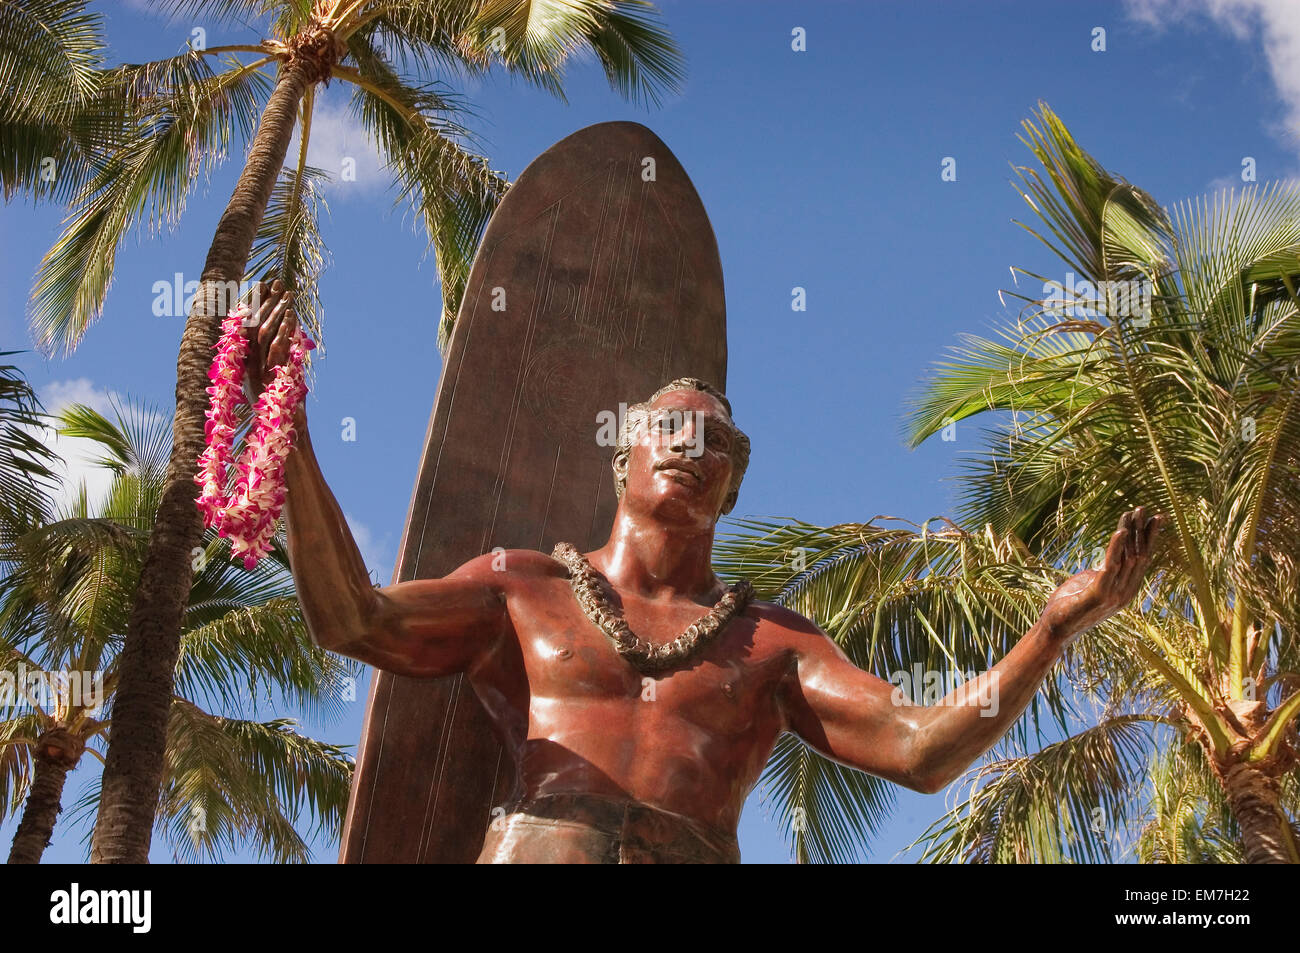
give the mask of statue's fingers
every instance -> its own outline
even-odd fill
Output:
[[[282,288],[277,288],[275,284],[269,284],[263,280],[259,285],[253,301],[255,315],[259,327],[279,303],[284,293]]]
[[[293,293],[286,293],[278,302],[267,318],[261,325],[259,332],[259,342],[263,349],[267,350],[277,334],[284,315],[293,305]]]
[[[1148,520],[1146,506],[1139,506],[1132,511],[1131,522],[1131,544],[1129,552],[1131,567],[1139,581],[1145,570],[1145,565],[1148,550],[1146,544]]]
[[[1124,523],[1126,529],[1125,548],[1125,555],[1130,561],[1136,554],[1137,549],[1136,536],[1137,523],[1136,510],[1132,510],[1127,513]]]
[[[264,279],[257,283],[252,292],[250,300],[248,303],[251,309],[256,313],[260,312],[264,304],[269,300],[270,294],[270,286]]]
[[[270,299],[269,288],[265,282],[259,282],[251,294],[246,305],[251,313],[251,317],[245,318],[243,322],[245,336],[253,343],[257,342],[261,324],[268,315],[273,305]]]
[[[1127,560],[1119,582],[1120,587],[1126,600],[1131,598],[1138,590],[1145,575],[1149,559],[1143,552],[1133,556]]]
[[[1159,513],[1150,518],[1145,527],[1145,536],[1144,547],[1148,553],[1153,552],[1160,535],[1165,525],[1165,517]]]
[[[1132,585],[1135,591],[1139,588],[1150,566],[1156,542],[1164,524],[1164,520],[1159,514],[1145,520],[1141,525],[1138,532],[1139,542],[1139,548],[1137,556],[1134,560]]]
[[[296,314],[291,307],[285,313],[281,321],[270,351],[270,365],[277,367],[286,363],[288,359],[291,341],[297,322]]]
[[[1162,516],[1156,515],[1146,520],[1139,529],[1139,549],[1133,567],[1133,585],[1135,589],[1140,586],[1150,566],[1156,542],[1164,524]]]
[[[1119,570],[1124,560],[1124,551],[1126,543],[1127,531],[1122,517],[1120,528],[1112,535],[1104,558],[1103,571],[1107,576],[1112,576]]]
[[[298,320],[295,307],[291,306],[286,312],[280,326],[277,336],[277,342],[283,342],[286,356],[293,336],[298,324]]]
[[[1111,580],[1112,591],[1116,596],[1123,598],[1127,596],[1132,570],[1137,559],[1134,541],[1134,517],[1131,510],[1121,518],[1121,527],[1119,531],[1121,535],[1122,545],[1120,558],[1115,567],[1115,571]]]

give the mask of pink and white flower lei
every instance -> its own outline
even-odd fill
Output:
[[[276,523],[286,498],[284,466],[294,438],[293,415],[307,392],[303,369],[307,354],[315,345],[298,326],[293,332],[287,363],[276,368],[272,382],[260,396],[255,407],[255,420],[237,466],[237,479],[230,497],[224,493],[237,423],[234,410],[246,401],[243,392],[244,364],[249,345],[244,323],[252,311],[244,304],[227,314],[208,375],[213,384],[205,389],[210,396],[205,433],[207,445],[198,460],[199,471],[195,479],[202,492],[196,500],[207,528],[217,528],[219,536],[231,539],[232,557],[243,557],[245,568],[250,570],[270,551]]]

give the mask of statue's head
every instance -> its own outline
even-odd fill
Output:
[[[658,389],[647,401],[630,406],[621,426],[613,461],[616,493],[621,501],[632,482],[639,500],[651,506],[671,503],[681,510],[711,517],[712,522],[733,509],[750,456],[750,439],[733,424],[730,404],[725,395],[708,383],[695,378],[679,378]]]

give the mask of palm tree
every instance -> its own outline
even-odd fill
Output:
[[[1019,169],[1022,195],[1046,227],[1046,237],[1029,227],[1071,270],[1056,279],[1020,270],[1043,294],[1017,295],[1026,308],[992,340],[970,336],[935,372],[914,405],[910,426],[913,445],[963,418],[996,411],[986,450],[966,461],[958,523],[987,531],[964,539],[1002,541],[1018,552],[1014,583],[989,596],[966,586],[970,557],[928,560],[882,582],[871,556],[809,546],[807,575],[832,577],[819,587],[787,572],[782,583],[809,594],[809,611],[847,639],[863,639],[858,658],[880,654],[879,642],[906,637],[900,611],[940,634],[959,607],[975,649],[990,642],[979,613],[1005,612],[1006,594],[1042,592],[1032,580],[1089,562],[1122,511],[1143,502],[1169,515],[1174,533],[1139,603],[1078,640],[1044,698],[1062,706],[1054,728],[1066,736],[1033,752],[1013,751],[973,772],[962,801],[923,836],[928,860],[1090,860],[1130,854],[1142,859],[1300,862],[1295,818],[1300,815],[1295,718],[1300,711],[1300,303],[1300,187],[1291,183],[1228,193],[1163,210],[1145,193],[1106,171],[1076,144],[1061,120],[1044,105],[1024,138],[1043,170]],[[776,559],[783,527],[757,525],[734,548],[733,558]],[[839,527],[824,531],[832,541],[846,537]],[[951,651],[963,640],[937,639]]]
[[[348,795],[353,760],[340,748],[303,735],[291,720],[243,718],[261,700],[292,704],[311,712],[333,710],[357,667],[310,645],[282,549],[250,574],[216,557],[221,541],[209,535],[208,548],[197,554],[169,714],[164,778],[157,825],[182,858],[217,857],[243,843],[276,862],[309,860],[310,848],[297,827],[305,814],[314,819],[316,830],[336,837]],[[61,434],[95,440],[113,477],[104,503],[91,513],[85,483],[64,513],[24,532],[3,549],[8,572],[0,586],[0,688],[0,743],[0,816],[21,811],[8,862],[37,863],[50,841],[62,805],[65,782],[87,754],[99,759],[114,730],[113,702],[122,678],[122,636],[145,550],[149,525],[161,494],[170,440],[165,418],[134,408],[111,421],[89,408],[77,405],[60,414]],[[92,783],[77,810],[91,810],[101,794]]]
[[[311,293],[322,258],[307,252],[322,247],[312,211],[312,171],[305,163],[317,90],[334,78],[352,87],[352,106],[381,150],[404,196],[413,202],[436,254],[443,293],[443,337],[459,305],[477,239],[507,184],[482,157],[466,149],[466,131],[456,122],[462,106],[443,83],[420,80],[419,70],[453,77],[486,72],[494,65],[560,96],[566,63],[577,53],[594,53],[616,90],[652,102],[681,79],[682,58],[645,0],[317,0],[172,0],[158,4],[171,12],[203,14],[204,21],[255,20],[265,28],[260,41],[195,49],[155,63],[118,67],[104,79],[101,100],[136,104],[128,136],[77,195],[66,228],[43,262],[33,291],[32,328],[41,346],[50,351],[73,348],[102,307],[119,241],[147,209],[152,223],[178,219],[192,182],[219,162],[238,137],[251,140],[246,162],[214,235],[182,339],[178,361],[172,457],[126,634],[112,745],[109,750],[92,854],[96,861],[144,862],[163,771],[171,676],[189,584],[187,562],[201,530],[190,476],[203,445],[206,373],[220,322],[249,271],[250,255],[260,237],[259,271],[304,291],[296,304],[307,328],[319,331],[319,308]],[[288,169],[284,159],[295,128],[301,130],[301,148]],[[278,195],[279,214],[263,216]]]

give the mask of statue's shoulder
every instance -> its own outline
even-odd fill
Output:
[[[792,661],[806,657],[822,657],[836,651],[834,643],[815,623],[796,611],[776,603],[754,600],[746,608],[746,618],[758,623],[754,636],[754,652],[757,657],[783,656]]]
[[[567,571],[564,565],[549,555],[536,550],[520,549],[506,549],[498,547],[479,556],[467,563],[464,568],[476,575],[487,574],[489,578],[518,579],[565,576]]]
[[[780,634],[795,638],[815,637],[823,640],[828,637],[816,624],[801,614],[777,603],[758,600],[752,600],[746,608],[746,615],[763,623]]]

